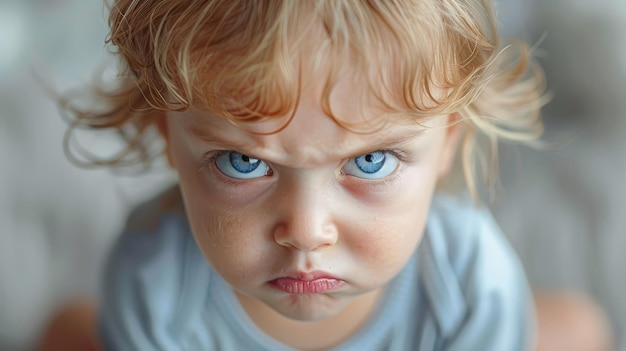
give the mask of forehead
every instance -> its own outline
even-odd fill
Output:
[[[187,112],[180,116],[175,116],[182,130],[199,148],[233,150],[285,166],[296,167],[311,167],[322,164],[335,162],[369,152],[382,149],[407,148],[428,142],[430,133],[436,131],[413,123],[400,123],[390,124],[386,127],[366,132],[354,132],[339,125],[319,109],[301,105],[284,129],[274,132],[285,121],[273,120],[266,123],[258,122],[248,125],[236,125],[222,118],[207,113]],[[427,125],[435,126],[441,123],[430,121]]]
[[[357,79],[359,75],[349,57],[335,63],[338,70],[330,73],[327,68],[319,70],[309,69],[302,71],[300,90],[294,110],[279,116],[273,116],[253,122],[236,122],[207,111],[190,111],[183,114],[181,121],[185,132],[196,140],[223,149],[231,149],[279,164],[293,166],[314,165],[338,160],[381,149],[396,147],[418,142],[427,131],[424,127],[438,124],[421,118],[420,123],[416,123],[416,117],[389,112],[389,109],[382,108],[377,99],[368,99],[369,94],[363,94],[370,89]],[[382,91],[379,96],[384,100],[392,100]],[[315,66],[311,61],[304,59],[308,66]],[[329,89],[328,79],[332,76],[333,82]]]

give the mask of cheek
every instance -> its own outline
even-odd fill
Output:
[[[260,262],[267,261],[267,242],[264,235],[267,231],[266,225],[263,221],[262,211],[253,206],[244,207],[234,205],[233,200],[227,196],[214,184],[208,181],[204,173],[197,170],[201,167],[183,150],[174,150],[175,161],[179,176],[179,181],[193,234],[202,252],[213,268],[226,280],[232,283],[243,280],[250,279],[257,275],[262,266]]]
[[[385,267],[390,270],[400,269],[412,254],[421,240],[428,215],[429,207],[434,189],[435,176],[418,178],[410,177],[403,181],[401,188],[394,196],[378,203],[371,203],[361,210],[362,214],[358,221],[360,228],[352,231],[355,235],[350,237],[354,248],[361,260],[377,266],[379,271]]]
[[[362,250],[366,250],[368,256],[377,261],[394,261],[398,260],[402,261],[406,257],[410,256],[421,239],[426,219],[426,214],[418,212],[409,211],[406,208],[404,212],[390,213],[386,216],[373,223],[366,228],[364,237],[359,246]]]
[[[213,268],[227,281],[233,285],[241,285],[257,276],[272,263],[268,258],[268,241],[266,237],[268,231],[266,217],[258,206],[250,205],[244,205],[230,194],[223,191],[217,183],[211,182],[204,172],[199,170],[201,166],[198,160],[194,159],[191,150],[179,139],[171,150],[174,162],[178,171],[180,187],[182,191],[186,209],[193,234],[202,252]]]
[[[354,263],[354,267],[359,269],[355,274],[355,280],[363,283],[365,287],[371,288],[383,285],[398,274],[398,273],[406,264],[414,252],[422,237],[423,227],[423,222],[414,217],[410,220],[398,216],[379,221],[369,227],[366,231],[360,233],[364,236],[355,239],[359,242],[352,246],[350,254]]]
[[[237,281],[250,280],[259,275],[259,272],[271,265],[267,258],[268,254],[268,241],[264,240],[266,231],[259,219],[259,215],[252,210],[233,210],[228,207],[217,204],[207,208],[200,205],[194,206],[190,204],[193,210],[189,211],[189,217],[195,238],[204,255],[214,269],[226,280],[235,285]]]

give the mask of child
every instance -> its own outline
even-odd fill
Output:
[[[491,1],[444,0],[396,1],[193,1],[117,0],[110,10],[110,42],[116,46],[125,66],[117,90],[99,95],[110,109],[104,112],[76,111],[76,126],[116,129],[128,142],[128,148],[111,163],[150,159],[151,151],[147,130],[155,126],[165,142],[167,159],[179,175],[179,184],[136,210],[115,247],[106,270],[99,322],[100,339],[106,350],[528,350],[534,347],[532,298],[520,264],[487,211],[477,206],[462,192],[444,194],[441,183],[453,173],[457,149],[470,193],[475,193],[475,176],[489,171],[476,138],[485,137],[493,153],[498,139],[531,142],[541,134],[540,110],[544,85],[541,72],[531,64],[525,46],[500,47]]]

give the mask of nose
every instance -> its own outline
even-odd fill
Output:
[[[338,230],[330,206],[330,200],[319,188],[299,189],[289,188],[283,193],[276,208],[279,214],[278,220],[274,229],[274,241],[281,246],[301,251],[315,251],[332,246],[338,241]]]
[[[303,220],[296,219],[289,222],[282,223],[277,226],[274,233],[274,240],[281,246],[300,251],[314,251],[334,245],[337,241],[337,233],[333,225],[319,225]],[[309,214],[301,214],[297,217],[304,217]]]

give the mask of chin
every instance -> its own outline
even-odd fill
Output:
[[[345,300],[318,294],[294,294],[268,305],[278,313],[290,319],[302,322],[317,322],[333,318],[342,312],[350,302]]]

